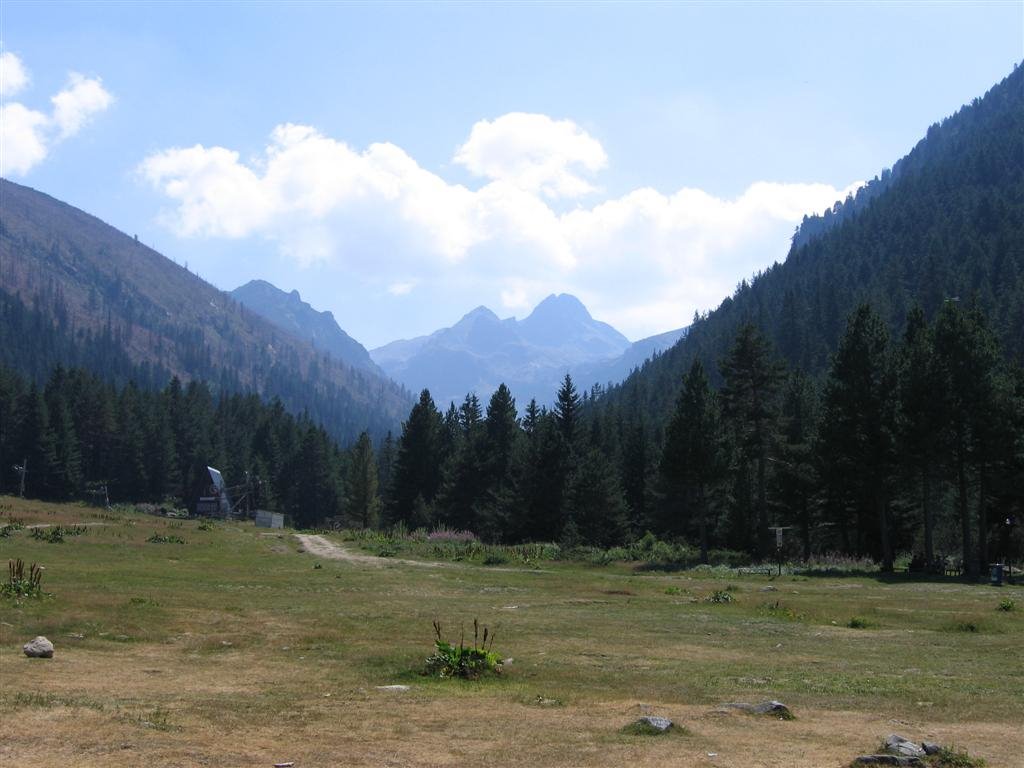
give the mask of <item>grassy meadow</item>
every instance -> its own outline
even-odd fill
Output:
[[[88,525],[84,532],[54,543],[32,537],[28,526],[0,537],[0,564],[12,558],[43,564],[45,599],[0,600],[0,765],[91,765],[330,766],[837,766],[874,749],[889,732],[956,745],[998,767],[1024,765],[1024,588],[851,575],[773,577],[720,568],[666,573],[617,562],[607,566],[544,562],[531,566],[445,562],[432,565],[366,555],[340,561],[307,550],[291,531],[271,532],[240,523],[203,524],[72,505],[55,505],[0,497],[0,524]],[[476,618],[498,633],[494,648],[510,659],[501,677],[477,681],[435,680],[419,675],[433,642],[432,620],[438,619],[451,639]],[[718,711],[722,702],[780,699],[797,715],[789,722]],[[666,738],[632,734],[622,729],[643,714],[667,715],[686,729]],[[25,659],[20,646],[41,633],[57,646],[52,660]],[[358,543],[326,535],[355,554]]]

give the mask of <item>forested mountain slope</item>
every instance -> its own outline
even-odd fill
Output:
[[[203,380],[219,392],[252,392],[267,398],[278,397],[292,413],[306,412],[344,444],[355,439],[364,428],[380,436],[397,425],[409,406],[409,396],[397,385],[369,371],[357,369],[321,354],[307,342],[276,327],[174,262],[94,217],[35,190],[0,179],[0,362],[41,381],[57,363],[83,366],[121,384],[132,378],[147,387],[163,387],[174,374],[184,381]]]
[[[1018,66],[1005,80],[949,118],[933,126],[911,152],[852,199],[838,205],[823,216],[804,220],[786,260],[740,285],[734,295],[692,325],[683,340],[608,392],[604,401],[663,421],[675,400],[682,378],[694,358],[702,359],[713,381],[720,381],[719,366],[743,321],[751,320],[765,332],[787,364],[818,376],[824,372],[843,332],[848,315],[862,302],[870,302],[896,337],[902,332],[908,310],[918,303],[932,320],[944,301],[976,302],[989,318],[1009,358],[1024,360],[1024,67]]]
[[[264,280],[252,280],[230,292],[231,296],[243,305],[280,328],[310,342],[318,351],[327,352],[335,359],[353,367],[383,376],[383,372],[373,363],[367,350],[341,328],[330,311],[318,311],[302,299],[298,291],[287,292]]]

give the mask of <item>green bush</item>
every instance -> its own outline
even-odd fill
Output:
[[[26,576],[23,559],[19,558],[9,561],[9,577],[7,582],[0,585],[0,596],[20,600],[30,598],[41,598],[47,595],[41,588],[41,581],[44,568],[34,563],[30,567],[29,572]]]
[[[847,625],[849,628],[856,629],[865,629],[870,627],[870,622],[866,619],[862,617],[857,617],[855,616],[850,619]]]
[[[1015,610],[1015,602],[1010,598],[1003,598],[997,606],[997,610],[1004,612],[1011,612]]]
[[[716,604],[727,604],[732,602],[735,599],[730,591],[722,590],[717,590],[705,599],[705,602]]]
[[[169,544],[185,544],[185,540],[178,536],[174,535],[162,535],[155,532],[145,541],[150,543]]]
[[[493,651],[494,633],[486,627],[482,627],[482,639],[480,635],[481,626],[474,618],[474,639],[472,647],[464,644],[464,636],[457,647],[443,639],[441,625],[436,619],[433,624],[435,634],[434,653],[426,659],[424,674],[442,679],[456,677],[464,679],[475,680],[486,674],[500,674],[502,670],[502,656]]]

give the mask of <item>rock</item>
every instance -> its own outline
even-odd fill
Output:
[[[385,685],[383,686],[376,686],[377,690],[402,692],[410,690],[410,686],[406,685]]]
[[[625,731],[634,735],[657,735],[664,734],[674,728],[674,723],[669,719],[664,717],[647,715],[640,718],[626,727]]]
[[[639,723],[647,725],[659,731],[663,732],[668,730],[674,726],[673,722],[668,718],[657,716],[644,716],[638,720]]]
[[[29,642],[23,645],[23,651],[28,658],[52,658],[54,653],[54,646],[48,639],[42,636],[38,636]]]
[[[920,758],[925,756],[926,752],[920,745],[897,734],[890,734],[885,740],[885,746],[887,751],[895,755],[900,756]]]
[[[922,742],[921,745],[926,755],[930,756],[938,754],[942,749],[941,745],[933,742]]]
[[[754,704],[736,702],[726,703],[721,705],[722,708],[739,710],[748,714],[773,716],[783,720],[791,720],[795,718],[790,709],[782,703],[775,700]]]
[[[853,761],[855,765],[875,765],[898,766],[909,768],[920,768],[925,765],[919,758],[894,755],[890,754],[879,754],[877,755],[863,755],[858,757]]]

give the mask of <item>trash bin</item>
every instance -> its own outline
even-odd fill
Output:
[[[995,586],[1002,586],[1003,582],[1003,575],[1004,565],[1000,563],[990,564],[990,585]]]

